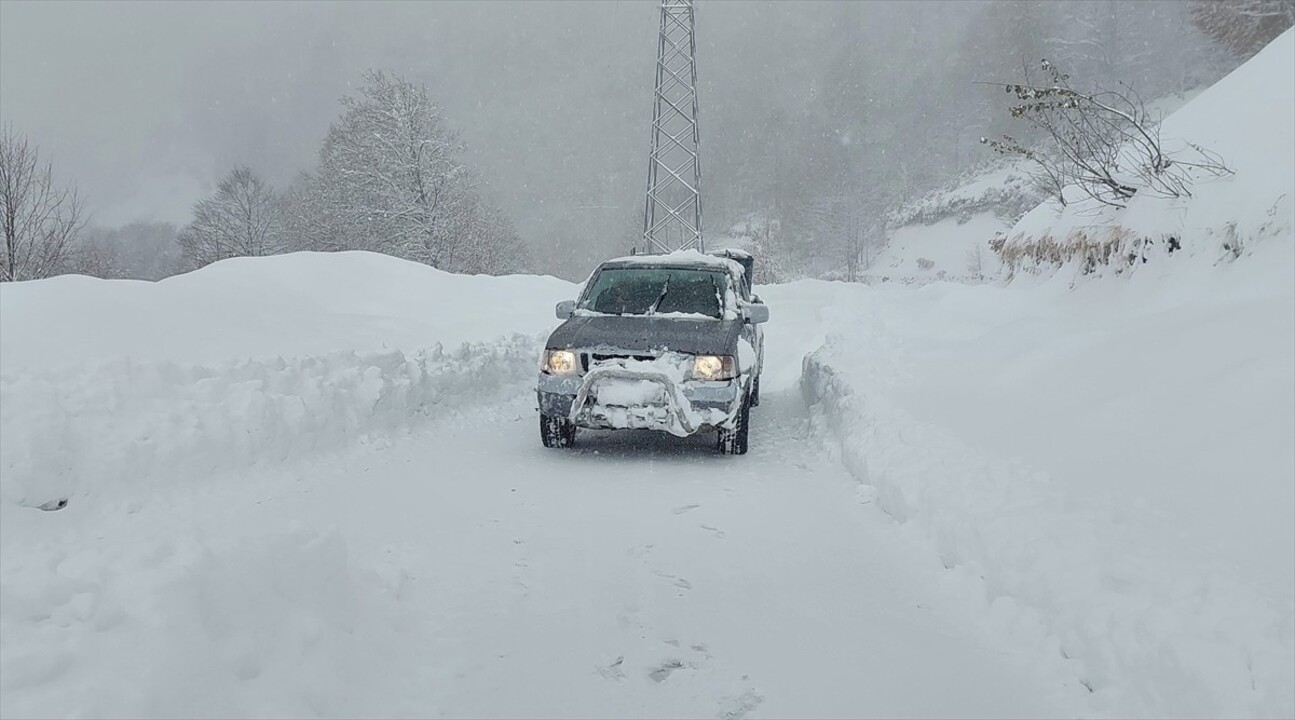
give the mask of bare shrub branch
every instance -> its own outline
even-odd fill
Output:
[[[1000,154],[1025,158],[1031,162],[1038,185],[1065,205],[1064,187],[1074,185],[1090,198],[1102,204],[1122,208],[1138,191],[1165,198],[1189,196],[1191,185],[1199,175],[1219,176],[1231,173],[1218,155],[1188,142],[1186,150],[1168,153],[1159,134],[1159,119],[1151,117],[1142,98],[1129,85],[1083,93],[1072,86],[1069,77],[1045,58],[1040,64],[1045,82],[1036,82],[1030,69],[1025,67],[1023,83],[984,83],[999,86],[1015,99],[1009,110],[1013,118],[1022,120],[1045,137],[1042,147],[1030,147],[1005,134],[1001,140],[981,138],[981,142]]]

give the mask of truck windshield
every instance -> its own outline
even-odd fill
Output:
[[[606,268],[599,272],[588,291],[581,307],[598,313],[640,315],[683,314],[702,315],[714,318],[722,318],[724,293],[728,277],[722,272],[700,269],[660,268]]]

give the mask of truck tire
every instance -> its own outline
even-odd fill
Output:
[[[749,418],[751,403],[751,399],[748,395],[743,401],[733,429],[720,428],[718,432],[718,440],[717,445],[719,453],[727,455],[743,455],[747,453],[749,432]]]
[[[540,434],[543,445],[547,448],[561,448],[570,447],[574,442],[576,431],[576,425],[568,418],[551,416],[540,413]]]
[[[760,377],[758,374],[753,381],[750,400],[750,406],[755,407],[760,405]]]

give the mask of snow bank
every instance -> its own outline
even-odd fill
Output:
[[[532,381],[544,333],[557,323],[551,312],[555,301],[574,297],[575,286],[553,278],[460,276],[378,254],[351,252],[234,259],[157,283],[99,280],[76,276],[0,285],[0,433],[0,500],[36,506],[51,500],[169,482],[184,477],[301,457],[415,423],[420,416],[447,411],[459,403],[487,403]]]
[[[414,629],[424,623],[397,602],[407,580],[379,563],[354,561],[340,533],[328,527],[290,526],[291,508],[230,499],[223,486],[309,467],[360,443],[384,445],[393,437],[454,422],[465,409],[531,394],[544,334],[554,325],[553,304],[575,296],[575,286],[549,277],[459,277],[401,260],[366,253],[306,254],[233,260],[157,283],[66,278],[0,285],[0,505],[0,637],[0,716],[360,716],[377,706],[406,717],[436,714],[435,707],[392,706],[392,698],[420,698],[414,687],[393,687],[396,682],[434,684],[406,654],[402,673],[389,673],[386,664],[410,647],[428,648]],[[33,509],[69,497],[58,513]]]
[[[533,382],[543,337],[516,336],[507,340],[465,344],[449,352],[438,347],[406,354],[397,350],[380,353],[337,352],[310,358],[208,365],[120,360],[69,369],[0,375],[0,424],[5,438],[0,447],[0,499],[32,507],[60,498],[101,493],[106,489],[174,482],[179,478],[301,458],[364,439],[371,434],[416,426],[418,417],[451,411],[459,404],[486,404],[523,391]]]
[[[368,252],[300,253],[260,258],[236,258],[157,282],[100,280],[77,275],[0,286],[0,373],[121,359],[207,364],[237,360],[312,357],[336,351],[413,351],[439,344],[447,348],[516,333],[536,334],[556,326],[552,308],[559,300],[574,299],[578,286],[552,277],[455,275],[412,262]]]
[[[1290,242],[1255,250],[1252,258],[1220,268],[1171,259],[1160,277],[1108,278],[1072,290],[1064,280],[1031,288],[937,283],[923,288],[842,286],[827,311],[847,333],[829,332],[824,347],[805,358],[802,385],[819,429],[881,508],[929,543],[947,568],[950,585],[981,606],[1005,636],[1014,637],[1042,663],[1059,663],[1091,689],[1093,713],[1127,717],[1289,717],[1295,714],[1295,413],[1295,253]]]

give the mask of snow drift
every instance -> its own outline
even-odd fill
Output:
[[[0,376],[0,423],[6,438],[0,449],[4,500],[34,507],[71,496],[144,484],[142,489],[180,477],[211,474],[261,464],[299,459],[361,440],[374,433],[414,428],[420,416],[453,411],[458,403],[490,404],[533,383],[542,338],[518,336],[493,342],[468,343],[448,352],[438,346],[406,355],[397,349],[383,353],[334,352],[317,357],[211,365],[116,360],[88,367]]]

